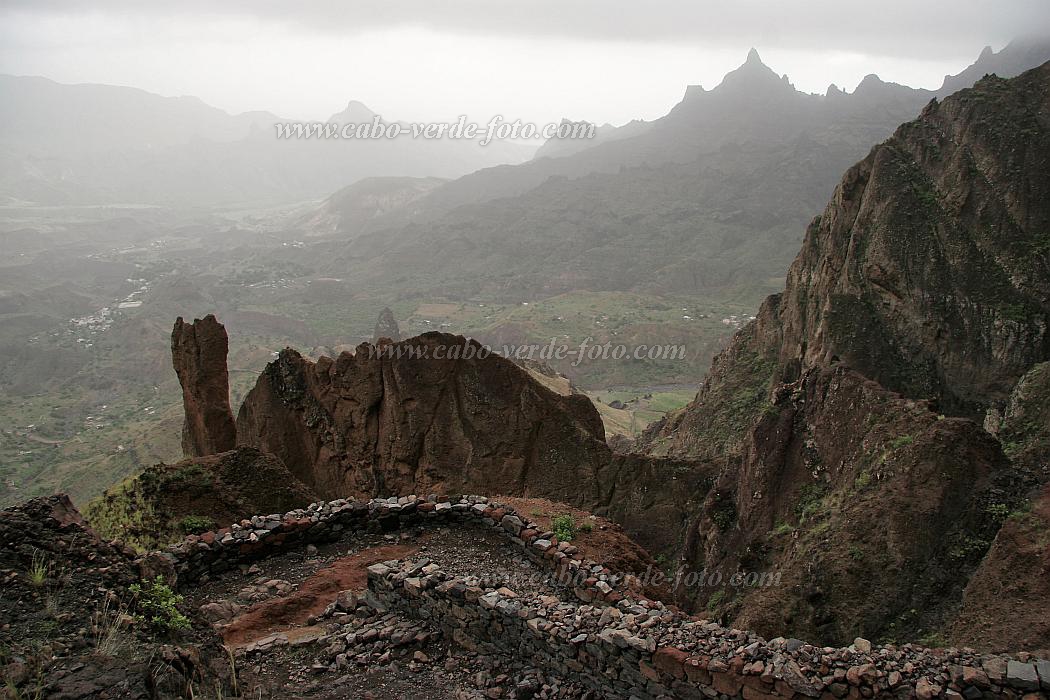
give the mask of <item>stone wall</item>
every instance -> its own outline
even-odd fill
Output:
[[[915,645],[875,646],[860,638],[847,648],[816,647],[795,639],[766,640],[750,632],[729,629],[637,595],[633,579],[578,556],[577,548],[540,529],[514,510],[475,495],[452,499],[408,497],[363,501],[337,500],[279,515],[257,516],[219,531],[192,537],[142,560],[144,570],[160,562],[178,576],[181,587],[308,543],[335,541],[353,531],[389,531],[431,522],[448,526],[479,525],[494,528],[562,584],[566,595],[559,597],[484,585],[477,579],[456,578],[418,561],[389,561],[369,568],[369,593],[374,603],[433,621],[463,647],[517,655],[590,685],[604,698],[804,698],[1023,698],[1031,700],[1050,698],[1050,663],[1019,654],[1016,658],[979,654],[969,649],[926,649]]]
[[[559,542],[552,532],[546,531],[508,506],[492,503],[484,496],[462,496],[451,499],[434,497],[422,498],[413,495],[362,501],[344,499],[318,503],[283,514],[254,516],[217,531],[191,536],[161,552],[155,552],[143,558],[141,566],[147,572],[165,572],[180,586],[202,582],[215,575],[308,544],[336,541],[355,531],[387,532],[428,523],[451,525],[478,523],[497,528],[510,544],[524,548],[533,560],[543,565],[573,589],[580,601],[616,603],[633,580],[591,560],[576,557],[578,548],[566,542]]]
[[[979,655],[970,650],[930,650],[910,645],[875,647],[860,638],[849,648],[817,648],[797,640],[775,639],[768,642],[752,633],[725,628],[713,622],[689,617],[658,602],[625,596],[614,604],[589,604],[518,593],[507,588],[487,589],[410,561],[376,564],[369,568],[369,589],[380,604],[436,622],[458,644],[476,651],[511,654],[584,683],[609,700],[673,697],[688,700],[704,698],[974,698],[1045,698],[1039,689],[1050,690],[1050,663]]]

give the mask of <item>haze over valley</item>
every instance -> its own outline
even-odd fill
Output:
[[[750,2],[723,8],[659,1],[651,7],[488,7],[469,2],[345,8],[310,2],[298,12],[269,3],[138,5],[112,0],[92,9],[13,2],[0,9],[0,529],[0,698],[292,697],[377,699],[807,697],[1046,698],[1050,692],[1050,332],[1050,15],[1038,1],[1012,0],[997,8],[897,2],[882,8]],[[397,138],[353,130],[376,125],[399,128]]]

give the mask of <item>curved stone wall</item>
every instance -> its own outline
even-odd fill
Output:
[[[874,646],[861,638],[848,648],[816,647],[794,639],[767,640],[748,632],[723,627],[636,594],[632,579],[578,556],[578,550],[535,525],[512,509],[476,495],[445,499],[408,497],[364,501],[342,500],[318,503],[280,515],[256,516],[219,531],[192,536],[143,560],[143,568],[161,561],[184,586],[308,543],[332,542],[354,531],[389,531],[431,523],[449,526],[480,525],[499,530],[510,546],[519,547],[572,593],[561,599],[483,585],[478,581],[452,577],[436,568],[409,561],[380,563],[369,568],[369,590],[377,603],[436,621],[453,640],[464,646],[523,656],[591,685],[604,698],[837,698],[1004,698],[1045,699],[1050,688],[1050,663],[1020,653],[1016,658],[980,654],[970,649],[927,649],[916,645]]]

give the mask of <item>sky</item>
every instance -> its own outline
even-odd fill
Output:
[[[450,121],[462,114],[483,122],[495,115],[542,124],[568,118],[620,124],[635,118],[652,119],[667,113],[691,83],[713,88],[725,73],[743,63],[749,48],[757,48],[764,62],[804,91],[823,93],[831,82],[850,91],[869,73],[915,87],[938,88],[944,76],[970,65],[986,44],[998,51],[1013,38],[1037,31],[1050,34],[1050,3],[1046,0],[885,0],[881,2],[758,0],[691,1],[555,0],[409,0],[389,1],[185,0],[176,3],[147,0],[0,0],[0,73],[43,76],[64,83],[90,82],[130,86],[169,96],[192,95],[231,113],[266,109],[288,119],[323,120],[356,99],[393,121]]]

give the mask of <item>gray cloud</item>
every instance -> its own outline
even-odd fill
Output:
[[[416,26],[435,30],[513,36],[550,36],[591,40],[642,41],[685,43],[699,42],[715,46],[756,45],[815,50],[847,50],[879,55],[924,58],[970,55],[986,43],[1000,44],[1038,28],[1050,33],[1050,5],[1044,0],[929,0],[886,0],[879,2],[741,0],[716,2],[653,0],[643,3],[613,3],[606,0],[483,0],[371,2],[320,0],[308,4],[274,0],[187,0],[177,3],[143,2],[139,0],[102,0],[86,4],[72,0],[5,0],[1,12],[65,16],[110,14],[119,16],[151,18],[159,22],[174,14],[211,17],[230,16],[254,19],[307,31],[349,33],[385,28]]]

